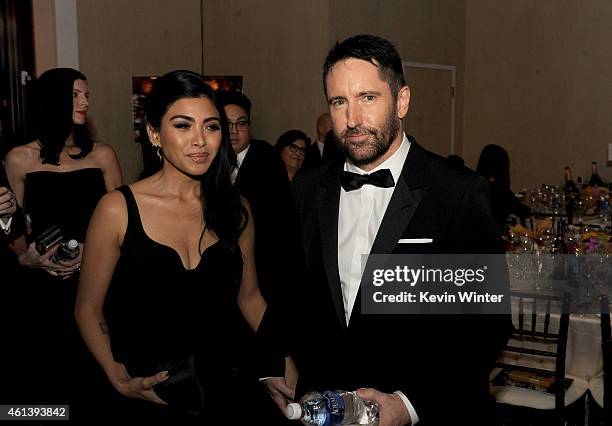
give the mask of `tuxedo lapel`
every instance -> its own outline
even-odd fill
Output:
[[[409,135],[411,146],[392,196],[374,241],[370,254],[391,254],[415,213],[427,189],[423,176],[427,161],[423,149]],[[361,312],[361,284],[352,313]],[[369,258],[363,271],[369,271],[371,267]]]
[[[343,329],[346,329],[346,323],[343,299],[338,267],[338,225],[340,192],[339,167],[330,167],[330,170],[321,182],[319,190],[321,191],[321,200],[318,213],[319,217],[319,228],[323,261],[332,298],[338,319]]]

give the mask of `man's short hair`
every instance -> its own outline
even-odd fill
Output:
[[[251,103],[246,95],[239,91],[235,91],[223,90],[216,93],[218,101],[221,107],[232,104],[237,105],[243,109],[244,109],[247,114],[248,118],[250,118],[251,112]]]
[[[396,97],[401,88],[406,85],[403,70],[402,61],[400,56],[392,43],[387,40],[377,36],[361,34],[349,38],[337,43],[329,52],[325,61],[323,71],[323,85],[326,97],[327,93],[326,79],[332,67],[338,62],[345,59],[353,58],[367,61],[378,67],[380,77],[389,84],[392,94]]]

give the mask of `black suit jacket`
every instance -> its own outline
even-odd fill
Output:
[[[321,153],[318,146],[318,142],[315,140],[307,147],[303,167],[311,167],[317,164],[321,161],[322,157]]]
[[[286,342],[299,370],[297,398],[309,390],[342,389],[352,390],[362,387],[374,387],[384,392],[402,391],[412,403],[423,425],[461,423],[468,420],[477,424],[485,424],[492,402],[488,392],[488,376],[511,331],[510,316],[366,315],[361,313],[359,292],[348,326],[346,325],[338,266],[338,227],[340,188],[339,173],[344,162],[338,161],[329,166],[303,173],[293,187],[301,226],[305,259],[304,272],[292,278],[304,277],[293,311],[293,332]],[[411,139],[412,144],[401,174],[373,245],[371,253],[405,253],[426,251],[432,253],[503,253],[503,246],[495,221],[490,212],[487,182],[473,173],[450,167],[443,158],[427,151]],[[400,238],[433,238],[433,243],[424,248],[411,244],[397,244]]]
[[[267,303],[275,304],[285,300],[291,283],[286,281],[285,277],[292,272],[292,262],[300,250],[296,213],[289,186],[288,176],[284,165],[273,147],[265,141],[253,140],[240,168],[234,186],[249,201],[255,221],[255,254],[259,286]]]

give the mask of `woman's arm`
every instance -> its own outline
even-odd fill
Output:
[[[96,157],[99,165],[103,172],[106,189],[109,192],[117,188],[122,185],[122,173],[115,151],[110,145],[103,143],[96,143]]]
[[[124,395],[130,397],[145,399],[162,404],[165,403],[152,391],[152,386],[166,379],[168,372],[162,372],[150,377],[131,378],[124,365],[115,361],[112,353],[108,330],[103,313],[103,306],[115,267],[119,259],[123,236],[127,227],[127,212],[123,196],[118,192],[111,192],[101,199],[91,219],[87,233],[75,310],[75,318],[84,341],[105,372],[115,389]]]
[[[241,283],[238,298],[238,304],[244,317],[254,331],[256,332],[266,309],[266,302],[260,292],[257,281],[254,247],[255,234],[253,216],[247,202],[243,198],[243,202],[248,212],[248,220],[247,225],[239,240],[239,245],[242,252],[244,265]]]
[[[19,205],[23,208],[25,181],[25,176],[29,167],[31,162],[31,154],[26,146],[20,146],[12,149],[5,157],[5,167],[8,180],[11,188]]]

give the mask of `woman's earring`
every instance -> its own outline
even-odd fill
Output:
[[[158,157],[160,162],[163,162],[163,152],[161,146],[155,145],[154,146],[156,154]]]

